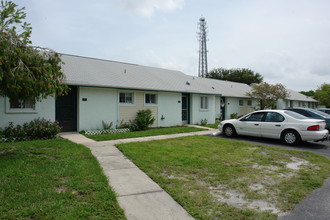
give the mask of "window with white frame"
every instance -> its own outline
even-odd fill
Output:
[[[31,99],[24,100],[18,99],[10,99],[9,101],[10,105],[10,109],[15,109],[13,110],[20,109],[24,109],[35,110],[35,100],[31,98]]]
[[[200,109],[206,110],[207,108],[208,110],[208,97],[206,96],[201,96],[200,99]]]
[[[6,113],[37,113],[37,111],[36,102],[34,98],[26,99],[28,100],[16,99],[9,99],[7,96],[6,99]]]
[[[145,104],[157,104],[157,95],[155,94],[145,94]]]
[[[133,97],[133,93],[120,93],[119,96],[119,101],[120,103],[124,103],[133,104],[134,102]]]
[[[244,101],[243,100],[239,100],[239,106],[243,106],[244,105]]]
[[[252,106],[252,100],[248,100],[247,103],[248,106]]]

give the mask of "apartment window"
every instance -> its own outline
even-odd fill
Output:
[[[244,105],[244,101],[243,100],[239,100],[239,106],[243,106]]]
[[[31,99],[24,100],[18,99],[9,99],[7,96],[6,98],[6,113],[10,113],[8,114],[15,113],[19,114],[24,113],[33,113],[33,114],[37,113],[37,107],[35,99],[31,98]]]
[[[145,103],[148,104],[157,104],[157,95],[155,94],[145,94]]]
[[[35,100],[31,98],[31,99],[26,100],[16,99],[10,99],[10,109],[16,109],[14,110],[20,109],[24,109],[35,110]]]
[[[248,106],[252,106],[252,100],[248,100],[247,103]]]
[[[126,103],[133,104],[133,93],[120,93],[119,98],[119,102],[122,103]]]
[[[208,109],[208,97],[204,96],[201,96],[200,99],[201,103],[200,101],[200,108],[203,109]]]

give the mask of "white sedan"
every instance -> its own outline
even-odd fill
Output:
[[[218,127],[219,131],[228,137],[232,137],[236,135],[243,135],[278,139],[282,139],[286,144],[295,145],[303,141],[317,141],[326,140],[329,135],[329,131],[325,129],[326,125],[325,121],[316,119],[310,119],[293,111],[283,110],[263,110],[259,111],[256,111],[246,115],[238,119],[223,120]]]

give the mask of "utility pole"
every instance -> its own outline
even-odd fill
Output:
[[[207,49],[206,45],[207,37],[207,29],[206,22],[204,17],[201,17],[199,20],[198,25],[198,29],[197,36],[199,43],[199,65],[198,76],[204,78],[208,72],[207,65]]]

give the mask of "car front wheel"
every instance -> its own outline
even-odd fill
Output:
[[[232,137],[236,136],[236,132],[235,128],[231,125],[225,125],[225,128],[224,126],[223,131],[224,135],[228,137]]]
[[[296,145],[301,142],[301,140],[300,136],[296,131],[292,130],[287,130],[289,131],[284,131],[284,133],[282,135],[282,139],[286,144],[291,145]]]

